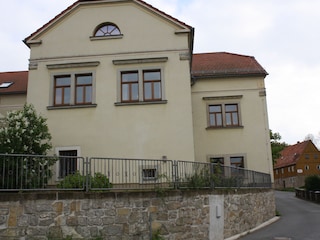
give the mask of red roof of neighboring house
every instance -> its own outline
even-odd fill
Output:
[[[279,159],[276,159],[276,164],[275,162],[274,168],[278,168],[292,165],[296,164],[300,157],[303,153],[308,145],[309,143],[313,144],[311,140],[307,140],[309,141],[300,142],[294,145],[289,146],[284,149],[280,152],[281,156]]]
[[[20,71],[16,72],[0,72],[0,95],[3,94],[18,94],[27,93],[28,73],[28,71]],[[3,86],[5,87],[1,87],[1,85]]]
[[[102,0],[78,0],[71,5],[60,13],[33,33],[24,39],[24,43],[28,45],[27,41],[31,40],[32,38],[44,30],[52,24],[60,19],[65,14],[66,14],[79,5],[83,2],[97,2]],[[171,20],[181,25],[186,28],[190,29],[194,29],[192,27],[183,22],[156,8],[142,0],[132,0],[135,2],[139,3],[139,4],[148,8],[162,16]]]
[[[262,66],[256,61],[254,57],[250,56],[241,55],[224,52],[218,52],[214,53],[208,53],[194,54],[192,62],[192,74],[193,78],[219,77],[245,76],[252,75],[261,76],[265,76],[268,74]]]

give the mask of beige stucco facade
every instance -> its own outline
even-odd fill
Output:
[[[28,43],[31,49],[28,92],[28,102],[34,104],[37,110],[46,117],[53,141],[54,148],[77,148],[82,156],[115,157],[127,158],[160,159],[164,156],[170,159],[194,160],[194,148],[192,119],[190,75],[190,63],[187,57],[189,53],[189,35],[190,31],[179,23],[161,16],[134,2],[123,2],[117,3],[80,4],[60,18],[56,19],[55,23],[31,38]],[[137,70],[141,71],[148,69],[161,69],[162,101],[153,103],[143,102],[132,104],[121,104],[119,100],[120,92],[120,72],[126,70]],[[92,104],[88,106],[73,106],[61,108],[53,108],[53,81],[55,75],[86,73],[91,72],[93,76]],[[95,28],[103,22],[112,22],[118,25],[122,35],[114,38],[92,38]]]
[[[0,94],[0,119],[5,117],[6,116],[8,111],[22,109],[26,101],[26,94]]]
[[[242,156],[244,160],[244,168],[272,174],[272,164],[264,80],[264,77],[245,77],[211,78],[201,79],[192,84],[191,68],[193,37],[193,28],[140,1],[116,1],[91,1],[77,2],[27,38],[25,42],[30,48],[29,80],[27,102],[33,104],[38,112],[47,118],[48,127],[52,135],[53,148],[52,153],[59,154],[59,150],[76,150],[79,156],[119,158],[164,159],[209,162],[211,157],[225,156],[225,164],[230,165],[230,157]],[[150,102],[139,96],[138,102],[123,102],[121,98],[121,73],[136,70],[141,78],[144,70],[155,70],[161,73],[161,99]],[[67,106],[56,106],[54,101],[55,97],[55,76],[70,75],[73,82],[76,74],[90,73],[92,77],[91,104],[75,105],[74,81],[71,85],[71,104]],[[233,128],[208,129],[208,117],[207,106],[213,102],[235,102],[241,106],[239,110],[241,127]],[[95,30],[101,23],[115,23],[122,33],[115,36],[98,37],[94,36]],[[139,78],[139,95],[144,91],[143,84]]]
[[[272,162],[268,123],[267,110],[264,81],[264,77],[243,77],[239,78],[233,77],[228,78],[209,78],[197,80],[192,87],[192,98],[194,129],[195,153],[195,157],[197,161],[210,161],[210,158],[224,158],[224,165],[232,165],[230,162],[230,157],[243,157],[245,168],[272,174]],[[238,104],[240,126],[234,127],[210,128],[208,122],[208,105],[213,104]]]

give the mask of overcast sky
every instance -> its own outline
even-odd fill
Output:
[[[320,18],[320,0],[268,0],[262,1],[252,0],[144,0],[163,11],[194,27],[195,31],[194,53],[211,52],[228,52],[253,56],[266,70],[269,74],[266,79],[267,96],[270,128],[275,132],[279,132],[282,137],[282,141],[293,144],[299,141],[303,141],[308,134],[312,134],[318,138],[320,130],[320,34],[319,28]],[[21,41],[74,2],[76,0],[11,0],[9,1],[1,1],[0,6],[2,10],[0,17],[0,72],[27,70],[29,54],[29,48]]]

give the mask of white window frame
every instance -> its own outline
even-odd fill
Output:
[[[158,179],[159,171],[159,167],[156,165],[140,165],[141,181],[139,182],[143,183],[147,183],[152,181],[156,181]],[[143,173],[144,170],[148,170],[149,169],[154,169],[155,171],[155,177],[145,177]]]

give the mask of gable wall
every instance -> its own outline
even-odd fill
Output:
[[[101,5],[80,8],[38,39],[43,40],[41,45],[31,47],[31,63],[38,67],[29,71],[28,102],[33,103],[39,112],[48,118],[48,125],[53,137],[53,144],[55,148],[64,147],[80,147],[82,156],[161,159],[163,155],[170,159],[194,160],[194,146],[193,141],[190,84],[189,60],[180,60],[180,54],[185,54],[188,46],[188,34],[175,35],[176,26],[150,14],[131,4]],[[131,105],[116,106],[119,99],[119,75],[121,70],[151,69],[159,68],[162,72],[162,76],[165,102],[161,104]],[[47,110],[52,103],[52,95],[53,78],[55,74],[86,72],[93,72],[95,76],[95,84],[94,91],[96,107]],[[108,21],[113,22],[119,26],[123,34],[123,38],[118,39],[90,41],[89,37],[93,34],[94,29],[99,23]],[[91,67],[48,69],[47,65],[80,62],[93,62],[99,62],[98,66]],[[122,65],[114,65],[113,60],[134,59],[149,59],[151,58],[167,58],[167,61],[151,63],[137,63]]]

